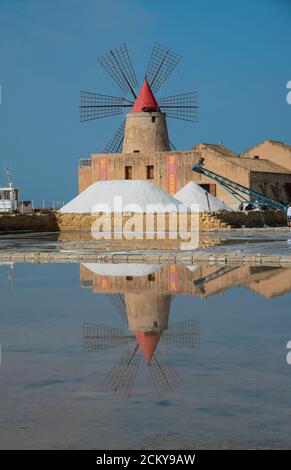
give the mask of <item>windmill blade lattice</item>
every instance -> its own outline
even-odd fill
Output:
[[[109,294],[107,295],[111,303],[119,314],[120,314],[123,319],[126,320],[126,324],[128,322],[127,318],[126,307],[124,296],[123,294]]]
[[[80,108],[80,120],[81,122],[122,114],[126,108],[132,107],[132,102],[124,98],[115,97],[108,95],[101,94],[84,91],[81,91]]]
[[[168,362],[164,355],[159,351],[159,353],[155,354],[152,359],[149,365],[149,368],[154,386],[158,397],[162,397],[166,394],[172,391],[179,385],[183,382],[175,368]]]
[[[132,63],[125,42],[119,46],[108,50],[103,56],[98,59],[99,63],[124,93],[130,92],[135,101],[125,98],[83,91],[81,95],[80,114],[81,122],[113,116],[122,114],[124,111],[139,112],[164,112],[169,117],[176,119],[193,122],[197,122],[197,92],[192,92],[161,98],[158,103],[153,95],[161,86],[181,60],[181,56],[170,49],[155,43],[151,53],[145,76],[146,79],[137,97],[134,90],[138,84]],[[117,129],[112,137],[103,149],[103,153],[117,153],[122,152],[122,146],[124,138],[125,124],[125,119]],[[146,105],[144,96],[146,88],[150,103],[154,102],[154,106]],[[170,150],[176,150],[175,146],[170,141]],[[144,107],[139,106],[141,102],[145,103]]]
[[[84,322],[83,326],[83,330],[84,346],[85,352],[93,352],[106,349],[111,349],[123,345],[127,344],[130,339],[129,335],[126,335],[124,329],[120,328],[113,327],[107,326],[102,326],[90,323]]]
[[[182,57],[170,49],[155,43],[150,57],[145,76],[153,92],[157,92],[161,86],[171,73],[180,61]]]
[[[124,119],[113,135],[112,137],[106,145],[103,150],[103,153],[117,153],[121,152],[124,138],[125,126],[125,119]]]
[[[136,96],[134,89],[138,84],[134,70],[125,43],[122,43],[121,45],[113,49],[109,49],[105,54],[97,60],[120,88],[124,92],[131,92],[136,99]]]
[[[170,150],[172,151],[176,151],[177,150],[175,146],[171,140],[169,138]]]
[[[111,371],[106,377],[104,381],[104,385],[113,391],[122,394],[126,395],[129,397],[131,393],[139,366],[140,362],[141,356],[137,354],[138,348],[138,344],[137,344],[133,352],[127,349],[118,362]]]
[[[182,94],[166,97],[159,99],[159,107],[161,111],[165,112],[167,116],[177,119],[182,120],[193,122],[197,122],[198,110],[198,92],[188,92]]]
[[[194,349],[196,350],[200,348],[200,337],[199,322],[196,320],[186,320],[186,321],[174,323],[170,325],[168,329],[164,331],[161,337],[161,341],[164,345]]]

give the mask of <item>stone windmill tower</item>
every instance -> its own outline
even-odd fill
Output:
[[[98,119],[116,115],[129,111],[124,119],[101,153],[141,153],[167,151],[174,148],[169,138],[166,117],[195,122],[197,121],[197,92],[191,92],[157,99],[155,95],[182,58],[170,49],[155,43],[153,48],[146,71],[143,83],[137,95],[135,89],[139,86],[136,77],[125,43],[118,47],[107,51],[98,61],[119,87],[123,93],[130,94],[130,98],[122,97],[116,97],[95,93],[82,91],[80,108],[81,112],[81,121]]]

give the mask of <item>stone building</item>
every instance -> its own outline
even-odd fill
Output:
[[[192,165],[198,162],[202,155],[205,159],[205,167],[218,174],[257,191],[277,200],[287,202],[291,201],[291,179],[290,146],[277,145],[269,143],[263,143],[263,155],[256,159],[259,149],[255,148],[255,158],[245,158],[245,154],[241,156],[220,145],[198,144],[192,149],[184,151],[172,151],[167,128],[166,114],[161,111],[146,79],[131,111],[126,117],[122,153],[92,154],[90,158],[80,160],[79,169],[79,193],[92,184],[100,180],[147,179],[173,195],[190,181],[196,182],[209,192],[231,206],[235,203],[233,197],[213,181],[203,175],[192,172]],[[253,150],[247,152],[253,156]],[[281,157],[277,158],[280,153]]]
[[[255,190],[275,199],[286,202],[291,201],[291,168],[286,168],[267,158],[243,158],[224,147],[207,144],[198,144],[192,150],[182,151],[152,151],[144,152],[137,149],[130,153],[104,154],[93,154],[90,159],[80,160],[79,169],[79,193],[96,181],[110,179],[148,179],[173,195],[191,180],[197,183],[230,206],[235,203],[234,198],[213,181],[204,176],[193,172],[192,165],[197,162],[202,155],[205,159],[205,167],[210,170],[236,182]]]
[[[261,159],[270,161],[287,169],[291,172],[291,146],[287,143],[270,140],[266,140],[256,145],[247,150],[241,154],[241,157],[250,158],[257,160]]]

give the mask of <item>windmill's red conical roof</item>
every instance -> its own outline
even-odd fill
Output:
[[[148,108],[151,110],[157,110],[158,108],[158,104],[153,94],[149,84],[146,78],[145,79],[131,111],[132,112],[142,112],[144,108]]]
[[[149,364],[152,358],[159,341],[161,335],[157,334],[153,335],[151,334],[149,335],[142,331],[135,331],[134,333],[141,349],[142,349],[146,362]]]

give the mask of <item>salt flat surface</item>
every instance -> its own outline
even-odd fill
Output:
[[[174,197],[180,201],[186,206],[193,212],[215,212],[221,210],[226,210],[228,211],[233,210],[223,202],[203,189],[202,187],[195,183],[191,181],[175,194]],[[197,204],[197,209],[190,206]]]

